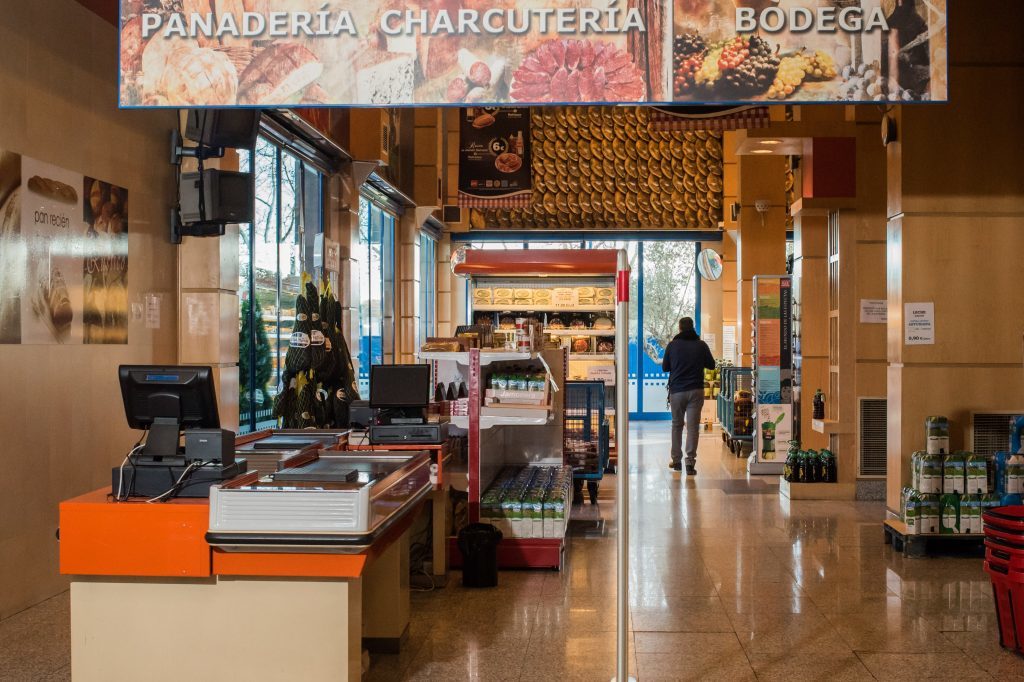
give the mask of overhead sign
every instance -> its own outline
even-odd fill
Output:
[[[160,3],[121,0],[120,104],[127,107],[186,106],[309,106],[542,104],[631,102],[636,103],[922,101],[946,100],[946,1],[863,0],[838,7],[812,0],[529,0],[498,4],[476,0],[369,0],[357,4],[317,0],[186,0]]]

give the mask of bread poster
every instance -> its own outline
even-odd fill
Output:
[[[127,190],[60,167],[0,149],[0,343],[42,344],[127,343]]]

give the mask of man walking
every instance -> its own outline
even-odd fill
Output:
[[[670,468],[676,471],[682,471],[682,442],[684,425],[687,430],[685,454],[686,472],[691,476],[696,474],[695,467],[700,424],[700,417],[704,401],[704,369],[714,369],[715,361],[708,346],[696,333],[693,318],[683,317],[679,322],[679,332],[666,348],[661,369],[669,374],[669,399],[672,417],[672,439]]]

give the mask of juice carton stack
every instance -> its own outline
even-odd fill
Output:
[[[570,467],[558,466],[530,466],[522,468],[507,467],[501,471],[492,484],[481,496],[481,522],[494,524],[506,537],[523,538],[559,538],[564,536],[566,525],[566,511],[571,505],[572,473]]]
[[[994,493],[992,482],[993,463],[991,458],[962,451],[949,452],[949,423],[945,417],[929,417],[926,421],[928,450],[912,454],[912,475],[911,486],[903,489],[901,496],[901,513],[909,534],[981,534],[983,530],[981,516],[983,510],[1000,505],[1000,497]]]

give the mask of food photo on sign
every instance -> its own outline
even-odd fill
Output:
[[[364,3],[312,0],[122,0],[121,11],[121,106],[267,106],[454,105],[647,102],[850,101],[940,101],[946,99],[945,0],[525,0],[502,5],[476,0],[374,0]]]
[[[528,108],[504,107],[468,107],[460,111],[459,160],[459,204],[468,207],[512,207],[528,205],[532,196],[530,112]]]

